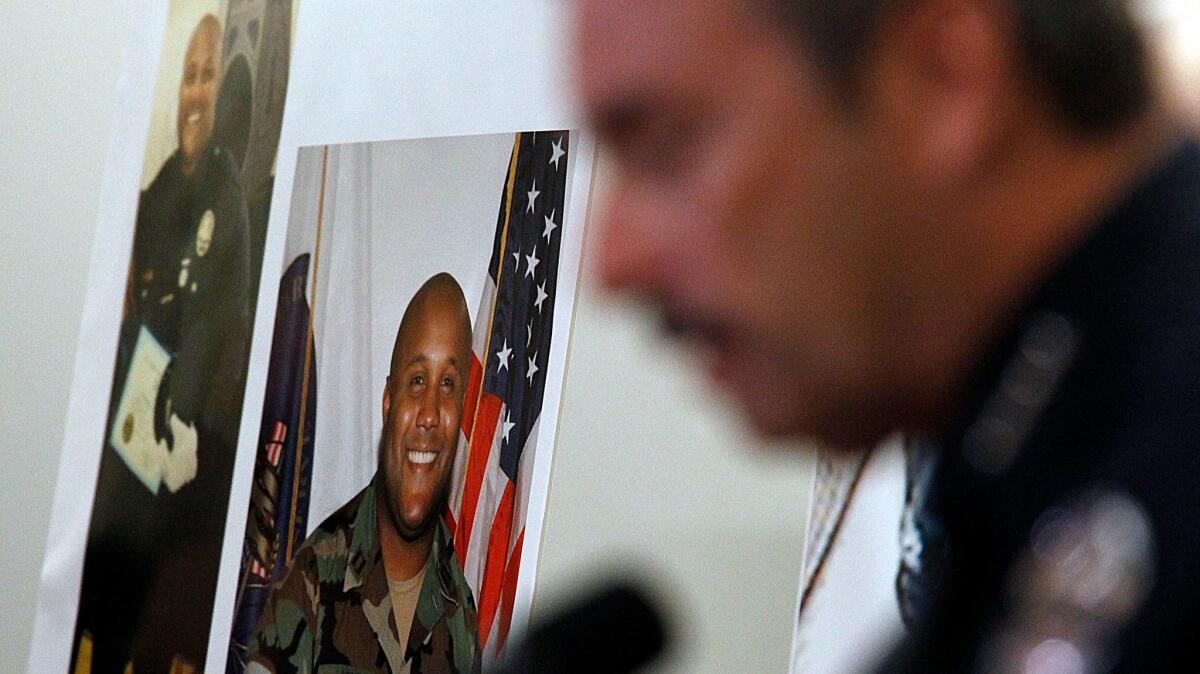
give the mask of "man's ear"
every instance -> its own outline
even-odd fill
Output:
[[[1019,117],[1017,88],[1023,83],[1020,71],[1018,39],[1013,12],[994,0],[922,0],[897,4],[882,18],[862,76],[869,112],[880,126],[884,142],[930,186],[953,184],[987,162]]]
[[[390,388],[390,382],[391,378],[390,375],[385,380],[385,384],[382,397],[382,415],[384,422],[386,422],[390,408],[391,403]]]

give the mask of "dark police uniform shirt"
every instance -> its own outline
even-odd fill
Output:
[[[937,500],[948,543],[940,587],[928,613],[879,671],[1159,672],[1194,668],[1195,641],[1200,634],[1200,150],[1189,144],[1178,150],[1104,219],[1029,301],[991,359],[977,372],[960,421],[942,438]]]
[[[144,325],[172,357],[161,384],[155,418],[158,436],[172,442],[167,421],[172,413],[197,431],[197,476],[173,494],[163,485],[153,494],[134,474],[108,442],[112,428],[106,430],[84,565],[75,649],[84,631],[90,636],[95,671],[120,671],[132,660],[135,671],[166,671],[174,659],[197,666],[205,654],[241,406],[249,339],[249,243],[245,202],[234,161],[225,149],[210,144],[192,176],[183,176],[178,152],[167,161],[140,199],[109,411],[109,424],[120,400],[138,332]]]
[[[125,322],[134,328],[140,321],[173,355],[168,392],[174,413],[187,422],[194,422],[198,417],[231,414],[230,393],[219,386],[238,379],[248,346],[250,245],[245,201],[232,156],[222,148],[210,145],[192,177],[182,175],[178,151],[168,160],[140,199],[130,279],[130,309]],[[207,430],[228,437],[231,431],[224,417]]]

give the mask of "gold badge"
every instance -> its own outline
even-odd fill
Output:
[[[215,225],[215,215],[211,209],[205,211],[201,218],[197,229],[195,249],[198,256],[203,257],[207,254],[212,242]]]

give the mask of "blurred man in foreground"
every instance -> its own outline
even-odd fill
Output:
[[[614,203],[602,217],[601,270],[608,285],[656,303],[669,330],[701,351],[715,385],[729,394],[757,430],[774,435],[807,434],[844,447],[868,446],[896,429],[926,437],[938,447],[938,487],[926,505],[944,518],[949,554],[929,609],[884,671],[1161,671],[1190,651],[1200,584],[1190,569],[1200,558],[1200,422],[1192,400],[1200,389],[1200,151],[1185,141],[1161,104],[1133,2],[1004,0],[661,0],[578,0],[578,78],[585,110],[614,157]]]
[[[471,353],[471,323],[460,286],[449,274],[438,274],[427,281],[412,298],[398,329],[382,401],[383,420],[378,469],[372,483],[319,526],[304,543],[271,593],[250,645],[247,672],[309,672],[327,667],[341,671],[471,672],[480,670],[474,598],[465,580],[448,531],[442,520],[458,440]]]

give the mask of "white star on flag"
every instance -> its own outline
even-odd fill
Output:
[[[508,368],[508,363],[511,357],[512,349],[507,346],[507,341],[505,338],[503,348],[495,354],[499,360],[499,364],[497,370],[497,374],[500,370],[504,370]]]
[[[570,131],[556,130],[515,135],[507,176],[502,184],[498,219],[473,333],[477,337],[470,363],[469,380],[475,385],[469,451],[458,452],[455,471],[462,479],[448,498],[455,550],[463,564],[463,574],[479,609],[478,637],[484,663],[496,659],[505,649],[511,627],[518,630],[524,620],[522,607],[513,605],[516,586],[528,582],[522,569],[522,549],[527,560],[539,539],[526,540],[525,516],[534,485],[529,483],[538,428],[546,428],[544,403],[558,391],[546,378],[552,374],[539,359],[566,336],[560,334],[552,343],[560,266],[560,246],[566,241],[566,185],[572,165]],[[526,345],[520,344],[521,326],[525,327]],[[505,256],[513,256],[513,267],[507,267]]]
[[[527,263],[527,271],[525,276],[533,276],[537,267],[540,262],[536,255],[536,245],[531,255],[526,255]]]
[[[542,193],[536,189],[536,181],[534,179],[532,189],[527,193],[528,199],[528,206],[527,208],[528,212],[533,213],[535,208],[535,204],[537,197]]]
[[[538,367],[535,362],[537,354],[536,353],[529,360],[529,368],[526,377],[530,384],[532,384],[532,380],[534,375],[538,372]]]
[[[558,141],[552,144],[552,157],[548,163],[554,165],[556,170],[559,168],[559,161],[566,154],[562,147],[562,138],[560,137]]]
[[[503,442],[507,443],[511,429],[515,426],[515,422],[511,422],[511,412],[507,409],[505,413],[505,418],[502,423],[503,427]]]

